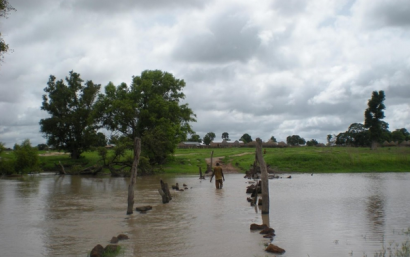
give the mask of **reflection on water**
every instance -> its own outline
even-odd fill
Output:
[[[174,199],[168,204],[162,204],[158,191],[160,177],[137,178],[135,200],[136,206],[150,205],[154,208],[145,214],[137,213],[126,216],[128,178],[102,178],[67,176],[34,176],[23,179],[0,179],[0,256],[85,256],[95,244],[107,245],[112,236],[122,233],[128,234],[131,239],[121,242],[125,250],[124,256],[265,256],[263,244],[269,242],[257,232],[249,232],[250,223],[269,223],[277,232],[273,242],[288,251],[282,256],[349,256],[349,252],[362,257],[364,252],[369,256],[392,241],[402,242],[402,235],[393,232],[410,227],[410,195],[407,191],[410,181],[410,174],[399,173],[379,174],[327,174],[310,176],[310,174],[292,175],[292,179],[270,180],[270,215],[261,215],[260,210],[250,206],[246,199],[245,188],[248,184],[240,174],[227,174],[223,189],[219,190],[207,180],[199,180],[197,176],[161,176],[169,184],[187,184],[189,189],[183,192],[171,191]]]

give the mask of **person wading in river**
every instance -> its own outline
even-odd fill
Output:
[[[223,183],[223,181],[225,181],[224,175],[222,169],[219,165],[219,163],[216,163],[216,167],[214,167],[213,172],[211,177],[210,182],[212,182],[212,179],[215,175],[215,185],[217,189],[222,189]]]

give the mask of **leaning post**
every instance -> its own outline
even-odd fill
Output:
[[[133,213],[134,197],[134,187],[136,183],[137,170],[139,161],[139,158],[141,150],[141,142],[140,138],[136,137],[134,141],[134,158],[131,170],[131,174],[130,181],[128,188],[128,202],[127,215],[131,214]]]
[[[258,161],[260,166],[261,172],[261,178],[262,184],[261,182],[262,190],[262,214],[269,214],[269,185],[267,169],[266,164],[263,157],[262,150],[262,142],[260,138],[256,138],[256,153]]]

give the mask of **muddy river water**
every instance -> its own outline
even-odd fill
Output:
[[[270,180],[270,214],[262,216],[259,210],[251,207],[247,201],[246,187],[249,181],[244,179],[242,174],[227,174],[223,190],[216,190],[213,183],[189,175],[141,177],[137,179],[135,195],[135,206],[151,205],[153,209],[144,214],[136,212],[126,216],[128,178],[104,178],[69,176],[37,175],[21,179],[0,179],[0,256],[81,256],[85,257],[96,244],[108,245],[110,238],[124,232],[131,239],[119,242],[124,251],[118,256],[196,256],[200,257],[217,256],[274,256],[263,251],[270,239],[265,239],[258,233],[248,230],[251,223],[267,223],[277,231],[273,243],[287,250],[282,256],[372,256],[384,247],[404,242],[410,237],[402,232],[410,227],[410,173],[378,173],[371,174],[293,174],[291,179]],[[158,190],[160,177],[170,184],[187,184],[189,189],[183,192],[171,191],[174,200],[167,204],[162,204]]]

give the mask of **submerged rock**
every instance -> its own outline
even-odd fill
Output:
[[[268,228],[264,228],[260,233],[261,234],[274,234],[275,230],[272,228],[266,227]]]
[[[281,254],[285,252],[285,250],[273,244],[269,244],[267,248],[264,250],[268,252]]]
[[[126,235],[124,234],[120,234],[117,236],[118,240],[126,240],[130,238]]]
[[[92,249],[90,253],[90,257],[102,257],[104,252],[104,249],[102,245],[99,244],[97,245]]]
[[[250,225],[250,230],[262,230],[266,228],[270,228],[265,224],[259,225],[254,223]]]
[[[136,211],[145,212],[152,209],[152,206],[143,206],[139,207],[136,207]]]

